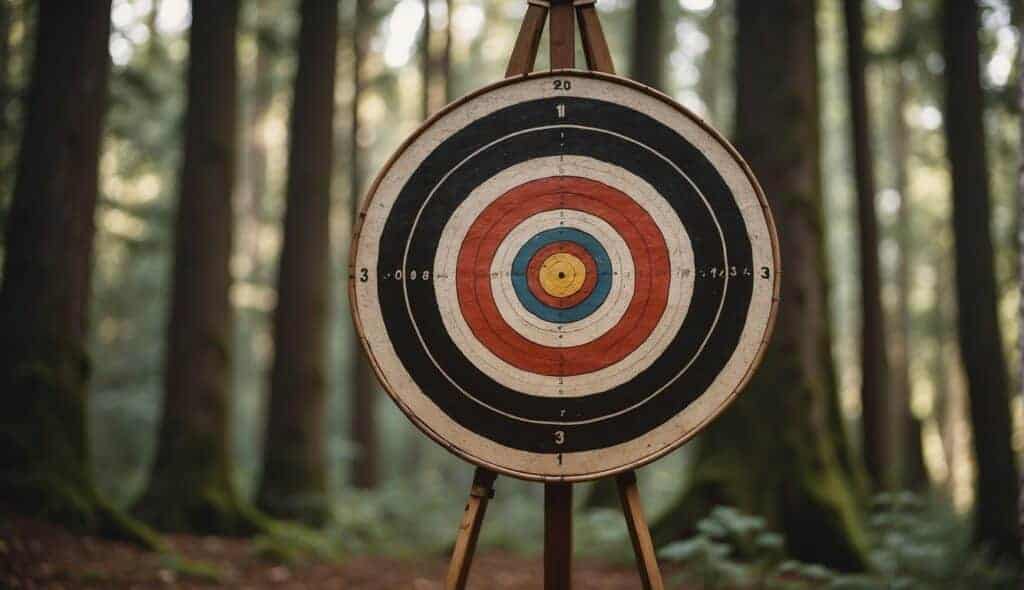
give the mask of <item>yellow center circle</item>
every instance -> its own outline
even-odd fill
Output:
[[[567,297],[571,296],[580,290],[586,281],[586,268],[583,262],[577,257],[568,253],[556,253],[547,258],[543,263],[539,271],[539,283],[546,293],[554,297]]]

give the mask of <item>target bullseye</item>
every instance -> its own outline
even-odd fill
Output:
[[[582,287],[587,275],[585,266],[579,258],[567,253],[557,253],[544,260],[539,271],[539,281],[545,292],[553,297],[566,298],[578,292]]]
[[[770,330],[778,284],[777,250],[770,216],[753,176],[728,144],[683,108],[643,87],[606,75],[558,72],[523,77],[489,87],[448,108],[417,132],[382,172],[365,203],[353,254],[352,293],[356,322],[379,377],[402,409],[429,435],[472,462],[519,477],[563,481],[591,479],[640,465],[682,444],[735,397],[759,359]]]

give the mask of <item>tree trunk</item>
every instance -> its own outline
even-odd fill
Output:
[[[824,253],[821,183],[817,47],[814,1],[788,0],[776,2],[737,2],[737,146],[758,176],[775,214],[779,231],[782,263],[785,272],[775,333],[762,365],[744,394],[703,434],[697,448],[690,488],[655,526],[656,540],[662,543],[691,533],[696,522],[718,504],[728,504],[765,517],[769,526],[784,534],[792,557],[849,571],[864,568],[867,544],[858,495],[858,475],[845,454],[828,335],[827,262]]]
[[[851,128],[854,159],[858,227],[861,298],[861,434],[861,444],[864,463],[875,489],[887,489],[893,486],[892,423],[889,419],[887,387],[888,370],[884,318],[882,307],[878,249],[879,233],[875,203],[876,185],[872,152],[870,107],[867,93],[863,6],[862,0],[843,0],[843,6],[846,28],[847,79],[851,114]]]
[[[906,80],[903,70],[903,48],[899,47],[893,64],[890,133],[889,141],[892,151],[892,164],[894,172],[894,187],[900,198],[896,229],[899,257],[896,282],[898,288],[896,336],[892,367],[892,401],[888,406],[893,408],[896,421],[894,436],[899,452],[898,484],[904,489],[924,491],[929,487],[929,476],[924,462],[921,421],[912,411],[912,383],[910,373],[913,344],[911,338],[910,294],[915,265],[911,223],[911,200],[908,167],[909,152],[907,140],[910,132],[904,114],[907,98]],[[900,41],[901,45],[910,33],[905,23],[901,28]]]
[[[960,351],[968,381],[969,403],[977,474],[976,481],[975,530],[977,541],[990,546],[999,555],[1010,557],[1019,555],[1019,542],[1016,525],[1017,476],[1015,456],[1011,446],[1012,425],[1010,417],[1008,375],[998,315],[991,227],[989,184],[983,118],[983,94],[980,81],[978,36],[979,16],[976,0],[945,0],[943,26],[946,89],[945,124],[953,190],[953,225],[955,241],[956,281]]]
[[[376,378],[361,345],[353,330],[353,338],[350,344],[351,354],[352,387],[350,413],[352,439],[357,448],[352,467],[351,482],[354,487],[362,489],[372,489],[378,484],[378,455],[376,413]],[[361,129],[359,112],[363,87],[362,67],[368,33],[368,18],[372,0],[356,0],[353,39],[353,80],[354,88],[352,100],[350,195],[353,212],[352,220],[357,220],[362,196],[362,171],[359,140]]]
[[[454,80],[452,74],[451,59],[453,43],[453,33],[452,24],[454,16],[454,4],[453,0],[446,0],[447,15],[445,26],[445,41],[442,55],[440,68],[443,79],[445,104],[449,104],[455,99]]]
[[[664,90],[664,64],[666,41],[665,16],[664,4],[662,0],[649,0],[635,2],[633,25],[630,75],[633,79],[641,83],[660,90]]]
[[[144,519],[166,530],[235,534],[251,530],[255,515],[240,499],[232,481],[229,392],[231,315],[229,297],[233,218],[232,199],[236,153],[237,77],[236,48],[238,0],[199,1],[193,4],[188,77],[188,103],[185,121],[184,154],[175,232],[174,264],[165,370],[165,395],[156,456],[148,487],[136,509]]]
[[[433,71],[435,67],[431,50],[431,40],[432,24],[430,4],[430,0],[423,0],[423,8],[424,12],[420,43],[421,75],[422,88],[421,101],[421,113],[423,121],[430,117],[432,110],[432,99]]]
[[[1021,147],[1019,155],[1018,186],[1018,201],[1017,206],[1018,220],[1024,219],[1024,116],[1019,118]],[[1024,318],[1024,223],[1018,223],[1018,277],[1020,288],[1020,296],[1018,314],[1018,318]],[[1018,62],[1018,113],[1024,114],[1024,43],[1019,43],[1020,58]],[[1024,543],[1024,471],[1021,471],[1018,506],[1018,535]],[[1018,320],[1018,345],[1021,350],[1019,385],[1022,389],[1020,395],[1024,396],[1024,321]],[[1014,12],[1015,22],[1021,23],[1024,10],[1018,3],[1015,7]],[[1024,544],[1022,544],[1020,555],[1024,559]]]
[[[12,10],[7,2],[0,2],[0,137],[7,138],[8,129],[6,108],[11,94],[9,69],[10,57],[10,35],[12,19]]]
[[[91,471],[86,411],[90,362],[86,348],[101,135],[107,103],[109,68],[110,0],[67,4],[43,0],[39,5],[35,55],[14,190],[6,228],[6,253],[0,290],[0,394],[5,405],[0,415],[0,504],[23,513],[44,517],[80,530],[127,536],[154,546],[160,543],[152,533],[115,511],[98,496]]]
[[[275,351],[271,379],[271,393],[264,449],[263,471],[257,504],[270,514],[320,525],[328,515],[324,420],[325,410],[326,334],[328,302],[329,221],[333,159],[333,127],[338,18],[338,1],[302,0],[298,66],[292,109],[284,238],[278,278],[278,299],[274,317]]]

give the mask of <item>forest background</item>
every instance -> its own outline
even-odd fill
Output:
[[[5,454],[4,506],[87,531],[120,530],[153,541],[142,521],[166,531],[220,534],[267,534],[271,516],[327,530],[324,542],[340,551],[404,556],[442,554],[453,538],[473,469],[422,437],[369,377],[354,341],[345,287],[353,206],[388,155],[427,117],[455,98],[501,78],[527,3],[518,1],[444,0],[247,1],[121,0],[82,3],[62,18],[60,1],[2,0],[0,12],[0,219],[4,226],[4,344],[3,437],[16,447],[35,435],[46,452],[67,443],[62,467],[17,450]],[[736,140],[774,200],[787,272],[802,289],[789,313],[822,321],[782,327],[781,341],[816,358],[811,369],[769,356],[763,378],[720,426],[640,473],[642,495],[666,557],[689,571],[722,571],[760,559],[757,552],[708,530],[745,526],[739,512],[700,522],[721,502],[756,515],[754,529],[779,532],[788,556],[842,570],[883,572],[887,559],[903,560],[894,575],[910,575],[903,549],[934,548],[927,570],[953,555],[969,556],[996,581],[1019,562],[1015,475],[1024,439],[1018,336],[1019,308],[1020,25],[1024,8],[1015,0],[788,0],[599,0],[600,13],[619,71],[665,92]],[[97,132],[95,212],[88,206],[66,224],[70,276],[88,268],[76,292],[33,299],[23,266],[55,254],[38,244],[47,227],[24,201],[39,193],[38,207],[71,201],[50,183],[48,136],[76,101],[91,110]],[[43,388],[58,406],[30,405],[16,369],[36,352],[33,319],[55,316],[62,300],[83,305],[68,317],[70,348],[88,360],[71,387]],[[484,547],[532,553],[542,537],[542,486],[502,479],[482,536]],[[578,493],[577,552],[614,563],[629,558],[629,540],[607,490],[595,484]],[[821,504],[821,526],[787,518],[786,505],[798,496]],[[759,426],[795,440],[764,451],[740,432]],[[70,157],[64,172],[89,184],[89,155]],[[764,146],[774,140],[797,155],[772,156]],[[904,535],[895,549],[884,543],[893,526]],[[202,337],[218,362],[192,351]],[[785,454],[805,444],[818,449],[805,458]],[[81,56],[78,61],[55,59],[54,47]],[[74,280],[50,283],[37,289],[75,288]],[[728,556],[714,553],[715,543],[734,544]],[[271,534],[272,543],[308,545]],[[88,102],[97,79],[106,90]],[[805,419],[823,408],[829,420]]]

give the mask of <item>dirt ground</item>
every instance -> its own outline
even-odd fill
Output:
[[[338,563],[314,563],[298,566],[282,565],[257,557],[249,540],[181,535],[168,536],[170,543],[185,559],[218,566],[212,574],[128,544],[90,537],[75,536],[58,527],[30,520],[14,519],[0,525],[0,589],[159,588],[308,589],[314,588],[439,590],[446,567],[445,560],[400,560],[370,556],[352,556]],[[523,590],[542,588],[542,573],[539,559],[502,554],[483,553],[475,561],[468,587],[481,590]],[[641,587],[634,569],[583,562],[574,564],[574,587],[589,590],[631,590]]]

